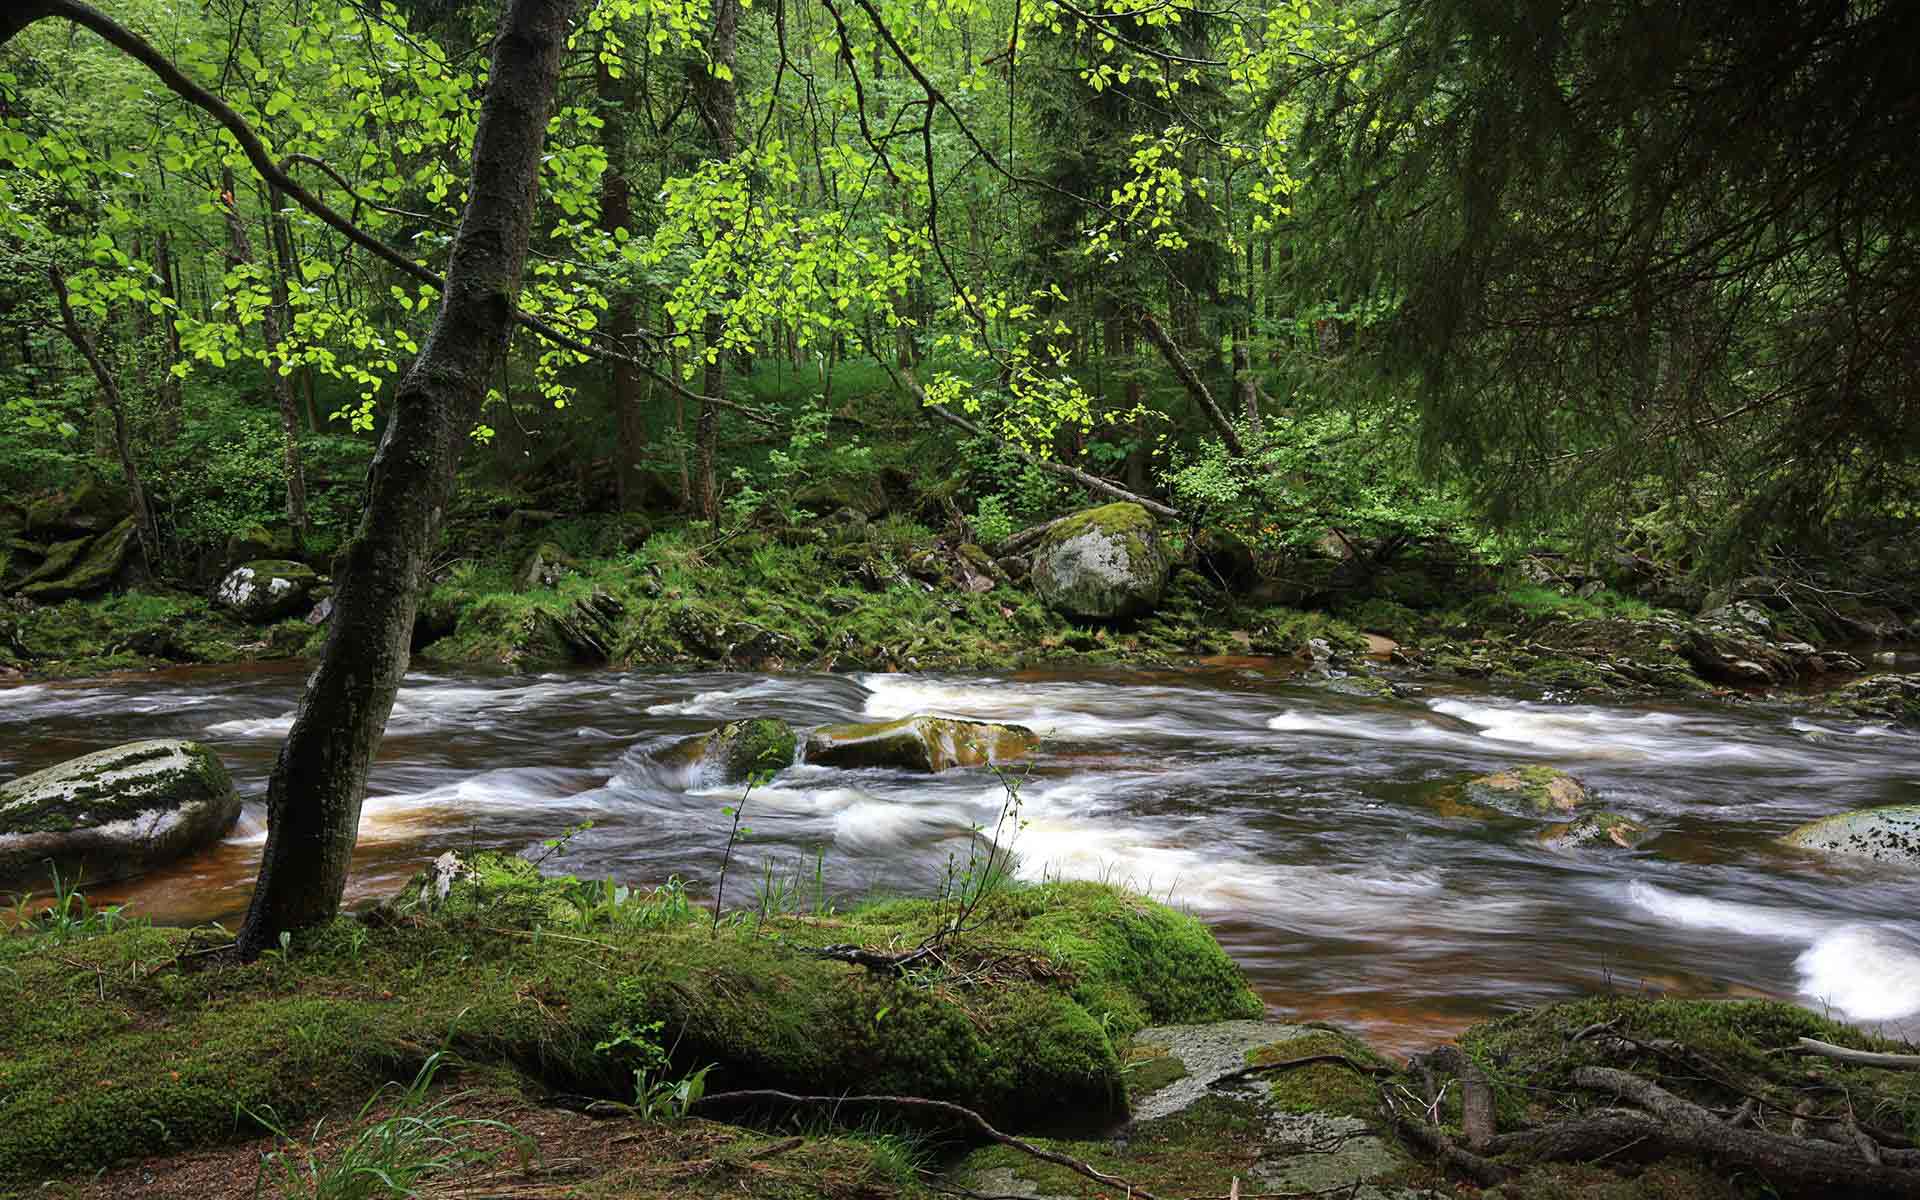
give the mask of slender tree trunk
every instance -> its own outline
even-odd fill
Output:
[[[285,337],[292,338],[296,330],[296,319],[292,308],[289,289],[298,272],[291,228],[286,216],[287,207],[284,196],[276,185],[269,184],[270,228],[279,277],[276,281],[276,303],[281,311],[281,328]],[[313,367],[304,364],[299,370],[297,382],[292,384],[298,403],[296,409],[304,405],[305,427],[311,431],[318,431],[313,395]]]
[[[267,376],[277,403],[282,428],[288,518],[296,551],[304,553],[307,530],[306,489],[299,440],[299,416],[290,375],[279,362],[283,338],[282,313],[291,311],[286,282],[281,271],[270,267],[267,271],[271,293],[268,305],[261,310],[261,335],[267,355]],[[234,174],[230,168],[223,170],[225,217],[229,234],[229,262],[238,265],[253,265],[254,258],[245,223],[240,214]],[[269,188],[269,207],[277,212],[279,197],[277,190]]]
[[[240,953],[249,958],[276,944],[281,934],[329,920],[338,910],[356,837],[368,772],[407,665],[419,588],[452,489],[458,459],[509,341],[533,217],[543,143],[575,0],[510,0],[500,28],[474,142],[471,195],[451,249],[442,301],[421,351],[399,383],[367,483],[367,498],[358,529],[342,553],[327,640],[268,784],[269,832],[259,879],[239,937]]]
[[[622,230],[632,233],[631,187],[626,167],[629,115],[625,110],[631,89],[602,62],[597,63],[596,91],[600,106],[602,144],[608,163],[602,178],[601,210],[602,228],[610,235]],[[609,365],[616,430],[615,481],[618,507],[623,511],[639,509],[643,493],[639,467],[647,440],[640,376],[631,363],[615,359]],[[637,298],[629,287],[618,286],[610,299],[607,330],[623,351],[631,353],[630,341],[637,328]]]
[[[736,87],[731,75],[736,59],[737,32],[741,13],[740,0],[713,0],[713,25],[707,52],[712,65],[695,64],[691,69],[696,101],[718,157],[730,160],[736,152]],[[714,462],[717,446],[717,407],[702,399],[697,416],[697,510],[704,519],[717,524],[719,517],[718,493]],[[703,322],[703,336],[708,358],[702,380],[702,396],[719,397],[725,387],[726,357],[720,346],[724,322],[714,313]],[[722,242],[730,235],[731,229],[722,221],[717,233]]]
[[[102,360],[92,339],[79,324],[72,309],[64,276],[56,265],[49,264],[47,273],[59,310],[65,335],[84,358],[93,374],[111,423],[113,448],[129,490],[133,507],[137,533],[148,570],[157,572],[160,562],[157,530],[131,448],[129,430],[121,395],[112,373]]]
[[[173,257],[169,235],[163,231],[156,236],[155,267],[162,295],[168,303],[161,316],[165,348],[157,396],[162,427],[170,437],[177,429],[180,421],[181,397],[180,381],[172,369],[182,358],[179,330],[177,325],[178,305],[177,265]]]

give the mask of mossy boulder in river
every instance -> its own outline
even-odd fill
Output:
[[[1878,807],[1835,815],[1806,824],[1786,835],[1783,840],[1795,847],[1891,862],[1920,865],[1920,803]]]
[[[1467,800],[1523,815],[1552,816],[1575,812],[1593,800],[1592,794],[1584,784],[1564,771],[1544,766],[1526,766],[1506,769],[1469,780],[1462,787]]]
[[[1170,566],[1151,514],[1135,503],[1117,503],[1080,512],[1055,523],[1043,536],[1032,557],[1031,580],[1037,593],[1050,607],[1071,618],[1102,621],[1130,619],[1147,614],[1160,605]]]
[[[710,733],[696,735],[677,744],[662,755],[663,761],[700,769],[719,782],[738,783],[756,774],[779,771],[793,763],[798,738],[790,725],[777,719],[760,718],[726,723]]]
[[[239,814],[240,802],[225,768],[209,747],[176,739],[143,741],[91,753],[0,786],[0,885],[38,885],[49,877],[49,860],[69,881],[78,875],[89,881],[127,877],[190,852],[221,837]]]
[[[1031,730],[1020,726],[986,723],[921,715],[883,723],[824,726],[809,734],[804,757],[811,764],[848,768],[891,768],[935,773],[955,767],[976,767],[1011,761],[1031,753],[1040,740]]]
[[[217,604],[245,620],[260,623],[276,620],[295,612],[305,604],[319,578],[312,568],[293,560],[254,560],[234,568],[220,581],[214,597]]]

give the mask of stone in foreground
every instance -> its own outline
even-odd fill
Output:
[[[1827,817],[1802,826],[1784,837],[1786,843],[1800,848],[1903,864],[1920,865],[1920,803],[1879,807]]]
[[[219,605],[247,622],[264,623],[285,617],[306,606],[318,576],[309,566],[288,560],[256,560],[233,568],[218,585],[214,598]]]
[[[1055,610],[1071,618],[1098,621],[1129,620],[1149,613],[1159,606],[1171,567],[1150,513],[1135,503],[1117,503],[1081,512],[1058,521],[1043,536],[1032,557],[1031,580],[1040,598]]]
[[[49,860],[69,882],[76,877],[93,882],[125,878],[191,852],[222,837],[239,814],[240,800],[224,767],[210,748],[191,741],[172,739],[137,742],[94,752],[0,786],[0,886],[39,886],[50,879]]]
[[[1031,730],[1020,726],[985,723],[921,715],[883,723],[826,726],[813,731],[807,739],[804,757],[809,764],[846,768],[889,768],[935,773],[956,767],[977,767],[1010,761],[1030,754],[1040,740]]]
[[[1318,1194],[1372,1200],[1413,1195],[1393,1181],[1408,1166],[1404,1155],[1371,1128],[1377,1103],[1373,1081],[1335,1064],[1229,1079],[1249,1066],[1336,1053],[1370,1066],[1381,1061],[1357,1039],[1322,1029],[1249,1020],[1232,1020],[1205,1024],[1152,1027],[1137,1032],[1126,1054],[1133,1120],[1107,1140],[1055,1142],[1052,1147],[1095,1165],[1096,1169],[1162,1196],[1225,1195],[1237,1184],[1242,1195]],[[954,1168],[947,1181],[976,1194],[1044,1200],[1083,1200],[1124,1194],[1118,1187],[1101,1186],[1060,1167],[997,1146],[971,1153]]]

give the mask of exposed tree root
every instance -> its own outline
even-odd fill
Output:
[[[955,1103],[916,1097],[881,1095],[803,1095],[768,1089],[750,1089],[706,1095],[691,1106],[696,1111],[766,1105],[772,1106],[824,1108],[837,1111],[848,1108],[884,1108],[927,1115],[953,1122],[989,1140],[1017,1150],[1039,1160],[1062,1166],[1099,1184],[1122,1189],[1126,1195],[1141,1200],[1158,1200],[1151,1192],[1099,1170],[1083,1160],[1036,1145],[997,1130],[978,1113]]]

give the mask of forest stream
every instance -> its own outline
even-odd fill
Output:
[[[406,679],[372,778],[349,901],[388,893],[443,848],[528,848],[590,819],[543,867],[651,886],[677,874],[704,897],[718,873],[737,787],[712,787],[653,758],[675,740],[735,717],[776,716],[802,726],[930,713],[1023,723],[1048,739],[1020,788],[1019,873],[1112,880],[1178,904],[1207,920],[1277,1015],[1340,1021],[1384,1047],[1414,1049],[1505,1010],[1599,990],[1786,998],[1893,1035],[1920,1036],[1920,899],[1912,872],[1866,862],[1817,860],[1774,841],[1802,821],[1848,809],[1913,800],[1920,785],[1920,736],[1774,710],[1572,704],[1439,689],[1393,704],[1293,685],[1283,664],[1248,659],[1192,672],[914,676],[602,673],[519,676],[417,671]],[[195,669],[0,689],[0,778],[138,737],[189,736],[216,746],[249,801],[237,828],[216,849],[133,883],[88,890],[162,923],[233,922],[244,907],[265,838],[261,793],[305,674],[295,665]],[[935,777],[796,765],[750,795],[726,899],[747,906],[772,869],[813,904],[816,862],[830,903],[939,889],[951,857],[965,864],[974,827],[993,828],[1006,793],[990,773],[957,769]],[[1568,769],[1655,834],[1635,848],[1548,849],[1528,822],[1483,820],[1445,802],[1447,785],[1466,776],[1530,761]]]

